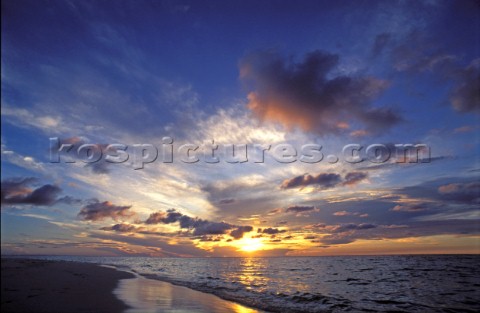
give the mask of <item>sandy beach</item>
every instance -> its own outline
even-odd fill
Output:
[[[119,312],[137,313],[156,312],[202,312],[221,313],[232,312],[253,313],[258,311],[218,297],[161,281],[146,278],[126,272],[103,266],[93,264],[61,261],[53,261],[30,259],[2,258],[1,263],[1,312],[47,312],[51,313],[82,312],[114,313]]]

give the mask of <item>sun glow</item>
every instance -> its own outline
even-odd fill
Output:
[[[259,250],[263,247],[263,244],[260,238],[244,238],[240,240],[235,244],[239,247],[239,250],[247,252],[251,252]]]

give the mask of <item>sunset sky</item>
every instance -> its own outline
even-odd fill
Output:
[[[480,136],[480,7],[477,1],[131,1],[54,1],[2,0],[1,117],[1,254],[144,256],[274,256],[422,253],[480,253]],[[86,143],[104,151],[109,144],[126,144],[129,160],[120,164],[106,162],[105,153],[99,162],[86,163],[84,154],[59,152],[60,163],[51,163],[51,137],[77,148]],[[365,155],[364,162],[352,163],[345,161],[342,149],[347,144],[363,145],[362,154],[369,145],[382,144],[392,151],[392,159],[379,163]],[[394,144],[423,144],[430,148],[430,159],[398,161]],[[148,144],[158,147],[159,159],[135,170],[133,145]],[[313,163],[300,161],[302,145],[322,145],[323,160]],[[298,150],[294,162],[279,162],[271,151],[279,144],[288,144]],[[247,145],[248,162],[228,162],[228,144]],[[198,163],[184,163],[183,144],[197,145]],[[270,146],[263,163],[259,162],[256,145]],[[206,152],[213,140],[219,162],[213,163]],[[173,147],[173,162],[164,162],[164,152]]]

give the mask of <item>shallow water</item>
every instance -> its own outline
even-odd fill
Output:
[[[423,256],[370,256],[259,258],[117,258],[98,258],[64,257],[66,259],[107,264],[130,269],[146,277],[162,280],[212,294],[250,306],[274,312],[374,311],[417,312],[480,312],[480,274],[478,267],[480,256],[468,255],[425,255]]]
[[[147,279],[141,276],[131,279],[124,279],[120,281],[119,285],[114,292],[116,296],[127,304],[130,308],[123,313],[213,313],[261,313],[257,310],[248,308],[239,304],[229,301],[223,300],[216,296],[206,293],[199,292],[182,286],[175,286],[169,283],[152,279]]]

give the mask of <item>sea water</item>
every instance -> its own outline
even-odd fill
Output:
[[[200,291],[214,294],[222,298],[271,312],[370,312],[374,311],[387,312],[480,312],[480,255],[412,255],[410,256],[354,256],[308,257],[252,258],[166,258],[144,257],[48,257],[52,259],[59,259],[112,265],[120,269],[128,269],[148,278],[162,280]]]

